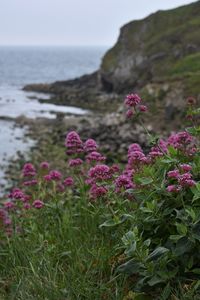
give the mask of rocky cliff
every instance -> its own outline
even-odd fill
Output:
[[[86,123],[77,120],[84,130],[87,129],[88,136],[90,135],[94,137],[103,135],[104,143],[111,140],[110,137],[119,134],[119,140],[126,136],[126,132],[132,133],[123,145],[134,139],[138,140],[141,133],[136,124],[131,129],[127,122],[122,118],[123,114],[122,106],[124,94],[131,92],[138,92],[149,107],[150,112],[145,118],[148,125],[157,131],[168,133],[166,132],[179,129],[183,126],[183,113],[187,97],[192,95],[200,100],[200,0],[189,5],[166,11],[159,11],[142,20],[134,21],[127,24],[121,28],[119,37],[115,46],[107,52],[103,58],[100,68],[97,72],[72,80],[58,82],[48,85],[43,84],[26,86],[24,90],[32,90],[53,93],[51,101],[57,104],[79,106],[105,112],[103,117],[94,116],[92,120],[88,118],[88,126],[85,126]],[[95,132],[91,133],[92,126],[95,128]],[[118,110],[118,114],[112,113]]]
[[[109,92],[114,91],[119,93],[126,92],[135,88],[139,88],[144,87],[147,83],[156,82],[165,82],[171,80],[188,77],[193,81],[199,75],[200,69],[200,0],[189,5],[183,6],[172,10],[164,11],[159,11],[142,20],[134,21],[127,24],[121,28],[119,38],[115,46],[107,52],[103,59],[99,73],[99,77],[102,84],[103,88]]]
[[[83,76],[74,80],[58,82],[48,85],[30,85],[24,88],[27,90],[37,90],[45,92],[52,92],[60,96],[57,100],[63,104],[72,103],[76,105],[76,101],[81,101],[90,107],[92,101],[97,103],[107,97],[109,100],[120,98],[116,96],[135,90],[143,91],[147,84],[147,91],[149,88],[149,84],[154,83],[153,90],[155,89],[155,84],[161,84],[161,90],[162,98],[166,91],[166,85],[163,92],[162,84],[167,83],[174,88],[177,81],[180,89],[180,81],[183,86],[183,94],[185,98],[189,95],[199,96],[200,92],[199,78],[200,70],[200,0],[191,4],[166,11],[159,11],[149,16],[142,20],[132,21],[121,28],[119,37],[115,46],[106,53],[103,59],[99,70],[92,74]]]

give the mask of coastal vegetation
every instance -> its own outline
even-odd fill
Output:
[[[20,127],[28,125],[30,137],[37,141],[32,150],[29,161],[25,162],[23,157],[11,164],[7,174],[13,186],[4,197],[0,204],[0,299],[39,300],[85,300],[200,300],[200,139],[199,109],[200,89],[199,81],[200,69],[200,0],[191,4],[168,11],[159,11],[142,20],[131,22],[122,27],[117,43],[104,55],[100,68],[96,72],[74,79],[43,84],[31,84],[24,87],[25,91],[43,92],[50,94],[50,100],[39,99],[40,102],[50,102],[58,105],[75,106],[85,109],[86,114],[78,116],[58,112],[55,119],[38,118],[34,121],[22,115],[15,120]],[[130,90],[135,92],[127,95]]]
[[[0,279],[0,299],[53,299],[91,299],[148,300],[160,299],[165,300],[200,299],[200,267],[199,263],[200,237],[199,231],[200,221],[199,201],[200,197],[200,159],[199,136],[200,130],[198,121],[199,113],[195,98],[188,98],[186,118],[187,126],[185,130],[172,134],[166,139],[151,134],[143,123],[148,108],[137,94],[129,94],[125,99],[127,122],[137,123],[144,127],[149,144],[149,149],[144,151],[139,144],[133,143],[128,147],[127,162],[112,162],[101,152],[97,143],[91,138],[83,141],[77,132],[71,131],[67,133],[63,150],[56,145],[49,145],[43,153],[44,157],[25,164],[18,179],[18,183],[5,198],[0,208],[1,236],[0,254],[1,258]]]

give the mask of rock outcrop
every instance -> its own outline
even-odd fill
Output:
[[[24,90],[52,93],[51,101],[57,104],[78,106],[100,112],[109,113],[105,118],[112,119],[112,113],[120,109],[124,95],[129,92],[138,92],[149,107],[150,113],[146,119],[147,124],[159,131],[169,131],[177,129],[183,126],[183,111],[185,107],[185,101],[188,96],[194,96],[200,100],[200,0],[191,4],[167,11],[159,11],[141,20],[134,21],[127,24],[121,28],[119,38],[115,46],[106,53],[103,59],[99,70],[92,74],[83,76],[75,79],[47,84],[27,85]],[[101,125],[93,127],[99,135],[104,123],[97,121]],[[119,131],[122,123],[118,122],[118,128],[116,124],[114,130]],[[107,130],[109,132],[109,125],[102,132]]]
[[[187,75],[185,73],[191,71],[195,71],[191,63],[200,59],[200,5],[200,1],[168,11],[159,11],[142,20],[134,21],[127,24],[121,28],[119,38],[115,46],[107,52],[103,59],[99,73],[99,77],[101,81],[103,88],[109,92],[126,92],[131,89],[144,87],[147,83],[165,81],[176,75]],[[184,71],[184,65],[186,68]]]

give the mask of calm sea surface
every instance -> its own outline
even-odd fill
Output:
[[[4,170],[6,167],[8,160],[16,156],[17,151],[24,152],[33,144],[33,141],[25,141],[24,136],[26,128],[21,129],[15,127],[14,117],[15,118],[21,115],[34,119],[38,117],[53,118],[56,116],[53,112],[68,112],[76,114],[84,114],[83,110],[78,108],[57,106],[52,104],[42,104],[34,99],[35,93],[28,93],[21,90],[24,85],[31,83],[48,83],[60,80],[64,80],[74,78],[95,71],[99,67],[102,57],[106,50],[106,47],[12,47],[2,46],[0,49],[0,184],[3,184]],[[9,122],[1,119],[6,117],[13,118]],[[44,95],[40,94],[40,98],[48,99],[48,95]]]

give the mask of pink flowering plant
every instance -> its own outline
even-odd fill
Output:
[[[195,102],[193,98],[188,99],[187,121],[189,126],[186,130],[171,134],[168,138],[160,139],[151,135],[142,122],[141,117],[148,109],[137,94],[130,94],[125,99],[125,106],[128,107],[127,116],[142,125],[152,143],[150,151],[144,151],[138,143],[132,143],[127,150],[127,163],[109,164],[107,158],[102,154],[96,141],[92,139],[83,141],[77,132],[72,131],[67,134],[65,142],[66,158],[62,170],[52,169],[51,164],[45,160],[37,165],[26,163],[22,170],[19,186],[12,189],[0,209],[2,251],[9,254],[6,260],[7,268],[14,270],[7,276],[15,282],[19,281],[22,275],[16,271],[14,252],[17,256],[19,268],[25,279],[30,277],[29,271],[34,273],[34,280],[40,288],[40,296],[47,299],[85,299],[86,290],[88,299],[122,299],[132,293],[132,299],[180,299],[192,299],[199,295],[198,286],[200,270],[200,168],[199,127],[197,117],[199,110],[195,108]],[[28,279],[24,281],[24,290],[35,290]],[[48,281],[44,270],[48,270]],[[36,269],[43,275],[36,274]]]

